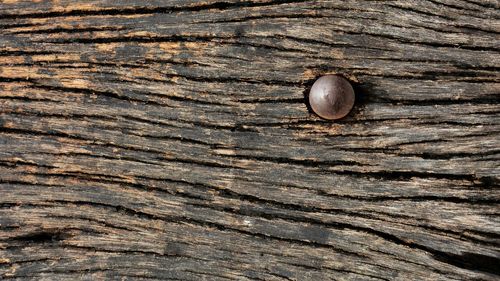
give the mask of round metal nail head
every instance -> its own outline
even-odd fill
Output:
[[[310,91],[309,98],[309,102],[312,109],[316,114],[322,118],[330,120],[340,119],[348,114],[354,105],[355,96],[353,88],[347,79],[341,76],[335,75],[327,75],[319,78],[313,85]]]

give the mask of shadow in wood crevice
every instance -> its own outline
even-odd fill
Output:
[[[349,80],[354,90],[355,94],[355,102],[353,108],[350,112],[346,117],[353,117],[359,115],[366,105],[368,101],[367,97],[369,96],[369,92],[370,86],[366,84],[362,84],[358,82],[351,81],[348,77],[344,77],[348,80]]]
[[[481,177],[478,179],[480,183],[477,185],[480,187],[482,187],[486,189],[491,189],[500,187],[500,178],[493,176],[484,176],[486,177]]]
[[[307,111],[310,113],[308,114],[316,115],[312,109],[312,108],[309,102],[309,94],[313,84],[320,76],[318,76],[313,79],[310,79],[303,82],[304,88],[303,94],[304,98],[304,104],[306,105]]]
[[[435,259],[445,263],[465,269],[484,272],[500,276],[500,259],[495,257],[472,253],[465,253],[461,255],[456,255],[448,253],[435,253],[434,256]]]
[[[274,0],[270,1],[261,2],[249,1],[241,1],[234,3],[223,1],[211,3],[201,3],[197,5],[179,6],[149,7],[145,6],[137,7],[126,7],[90,10],[82,9],[76,9],[65,11],[37,12],[10,14],[0,14],[3,19],[18,19],[41,18],[77,16],[77,17],[96,16],[101,16],[122,15],[120,16],[143,14],[166,14],[184,12],[197,12],[209,10],[220,10],[220,11],[236,9],[262,7],[305,2],[309,0]]]
[[[71,235],[68,233],[63,233],[62,231],[58,230],[43,230],[31,233],[14,237],[13,237],[9,240],[24,242],[40,244],[55,242],[67,239]]]

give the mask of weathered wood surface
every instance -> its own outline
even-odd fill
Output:
[[[498,280],[500,273],[500,113],[500,11],[499,0],[363,1],[224,0],[120,1],[35,1],[7,0],[0,3],[0,279],[73,280],[77,279],[268,280]],[[322,121],[308,110],[304,98],[314,79],[325,73],[342,73],[355,82],[357,94],[355,109],[348,117],[337,122]]]

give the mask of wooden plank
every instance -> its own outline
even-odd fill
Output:
[[[0,3],[0,278],[60,280],[90,279],[255,280],[496,280],[500,274],[500,164],[500,74],[500,2],[495,0],[325,1],[262,0],[192,1],[25,1],[11,0]],[[354,110],[343,120],[331,122],[317,118],[306,105],[308,89],[319,75],[341,73],[354,83],[357,98]]]

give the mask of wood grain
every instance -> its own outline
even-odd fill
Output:
[[[322,1],[277,0],[66,1],[35,1],[9,0],[0,2],[0,279],[25,280],[164,279],[174,280],[498,280],[500,273],[500,74],[500,2],[496,0]],[[336,122],[324,121],[312,114],[306,103],[308,90],[318,76],[335,73],[345,75],[355,86],[357,101],[349,116]]]

